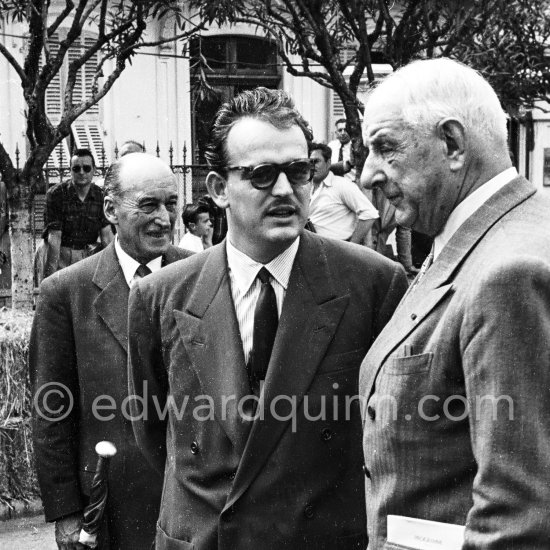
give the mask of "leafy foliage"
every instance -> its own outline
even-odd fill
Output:
[[[498,92],[506,110],[515,115],[521,105],[531,109],[538,100],[548,101],[550,97],[550,8],[548,2],[534,2],[530,0],[508,0],[499,3],[489,15],[485,24],[477,33],[468,36],[453,49],[452,56],[476,68],[488,79]]]
[[[361,142],[360,113],[363,108],[358,94],[364,75],[371,84],[375,79],[373,68],[374,61],[390,64],[394,69],[416,58],[450,56],[470,64],[484,73],[496,88],[505,107],[513,114],[520,104],[531,106],[538,99],[548,99],[549,75],[545,46],[548,42],[550,15],[549,1],[515,0],[405,0],[394,2],[387,0],[251,0],[248,11],[239,20],[262,27],[277,44],[280,56],[291,74],[310,78],[322,85],[333,89],[343,103],[356,158],[360,165],[365,153]]]

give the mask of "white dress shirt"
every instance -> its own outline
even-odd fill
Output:
[[[232,245],[228,238],[226,243],[231,292],[238,322],[244,353],[245,360],[247,364],[253,343],[254,314],[262,283],[257,279],[257,274],[264,265],[255,261]],[[271,276],[271,283],[275,293],[279,318],[280,317],[290,275],[298,248],[300,239],[298,237],[286,250],[265,265]]]
[[[492,196],[508,183],[518,176],[517,170],[512,166],[499,174],[478,188],[464,199],[452,212],[444,226],[443,230],[434,238],[434,261],[454,234],[467,219],[475,212]]]
[[[344,240],[349,239],[354,231],[358,220],[367,220],[379,218],[378,211],[360,190],[357,185],[341,177],[329,172],[328,176],[314,189],[311,196],[309,216],[319,236]]]
[[[136,271],[141,264],[125,252],[120,245],[118,235],[116,235],[114,244],[117,257],[127,283],[130,288],[135,280],[135,275]],[[162,256],[158,256],[146,264],[152,273],[161,269],[162,265]]]
[[[337,139],[332,141],[327,144],[331,149],[332,153],[331,160],[331,164],[335,164],[339,162],[338,160],[341,146],[341,142]],[[351,144],[352,146],[351,140],[345,144],[342,150],[343,151],[343,155],[342,162],[351,162]],[[356,176],[356,170],[354,166],[352,169],[346,173],[345,173],[343,177],[355,184]]]
[[[205,249],[201,238],[194,235],[188,230],[183,237],[179,242],[178,247],[194,252],[201,252]]]

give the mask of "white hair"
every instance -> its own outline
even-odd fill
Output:
[[[392,105],[397,105],[405,122],[430,133],[441,119],[449,117],[456,118],[464,125],[465,131],[477,141],[488,143],[493,147],[502,147],[507,149],[507,138],[506,115],[495,92],[489,83],[476,71],[459,62],[446,58],[414,61],[392,73],[373,90],[368,97],[365,107],[365,122],[368,123],[370,112],[376,112],[390,101]]]

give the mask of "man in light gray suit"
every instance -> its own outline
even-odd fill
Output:
[[[366,103],[364,139],[370,150],[362,176],[364,186],[380,188],[396,208],[397,222],[435,238],[432,266],[429,260],[361,365],[360,392],[364,399],[363,416],[369,549],[394,548],[387,540],[387,516],[399,515],[465,526],[463,549],[548,549],[550,535],[550,226],[548,222],[550,202],[513,168],[507,150],[506,117],[493,90],[479,74],[464,65],[445,59],[417,61],[393,73],[372,94]]]

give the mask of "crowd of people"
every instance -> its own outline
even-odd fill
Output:
[[[467,550],[546,549],[550,538],[550,435],[545,427],[550,407],[550,228],[547,221],[550,204],[511,164],[507,146],[506,118],[495,92],[482,76],[463,64],[444,59],[415,61],[392,74],[370,93],[365,104],[363,138],[369,153],[360,176],[346,177],[354,168],[344,121],[337,121],[338,143],[314,143],[311,129],[285,91],[260,88],[242,92],[220,108],[213,123],[208,150],[207,195],[183,210],[186,234],[178,247],[171,244],[178,211],[175,177],[163,160],[135,151],[116,160],[106,173],[101,210],[90,177],[94,158],[79,151],[72,158],[72,182],[49,191],[46,231],[53,244],[45,264],[59,268],[42,282],[31,336],[30,371],[34,401],[33,429],[37,471],[47,521],[55,522],[57,545],[66,550],[86,548],[79,542],[84,516],[94,501],[95,444],[103,439],[115,443],[99,535],[100,547],[112,550],[195,550],[454,548]],[[413,282],[409,286],[411,228],[433,239],[433,247]],[[88,256],[87,247],[102,238],[107,242],[101,251]],[[387,244],[395,231],[396,252]]]

